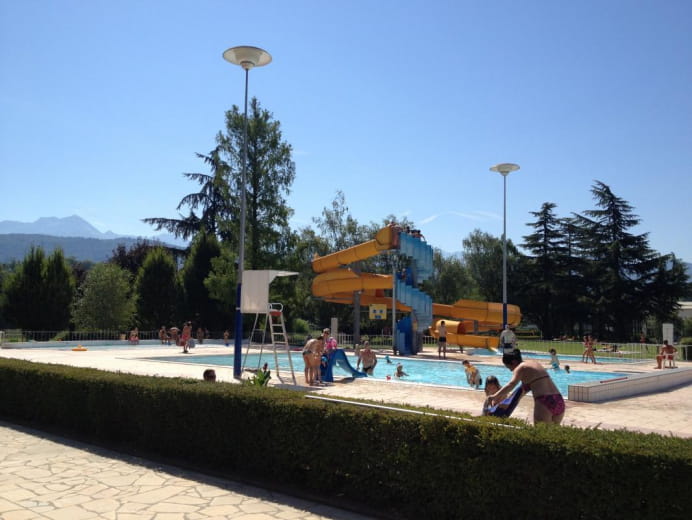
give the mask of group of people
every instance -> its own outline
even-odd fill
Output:
[[[195,347],[195,341],[192,334],[192,322],[188,321],[184,325],[182,331],[177,327],[172,327],[168,330],[163,324],[159,330],[158,336],[161,343],[169,345],[172,344],[183,348],[183,353],[189,353],[190,349]],[[197,333],[197,339],[198,343],[203,343],[204,339],[207,334],[205,330],[198,326]]]
[[[303,348],[302,352],[304,363],[304,375],[306,384],[313,386],[317,386],[323,384],[321,377],[321,367],[328,362],[328,354],[325,347],[328,346],[330,352],[336,348],[336,341],[330,337],[330,329],[325,328],[320,336],[316,338],[309,338]]]
[[[302,354],[304,362],[304,375],[306,384],[313,386],[318,386],[324,384],[321,377],[322,367],[327,367],[329,360],[333,353],[337,348],[337,342],[334,337],[330,336],[330,328],[324,328],[320,336],[316,338],[308,338],[302,350]],[[376,353],[372,350],[369,341],[365,340],[362,346],[356,345],[356,370],[361,370],[371,376],[378,361]]]
[[[597,364],[595,357],[594,350],[594,346],[595,340],[589,335],[583,336],[583,343],[584,349],[582,357],[582,362],[588,363],[590,360],[593,364]]]

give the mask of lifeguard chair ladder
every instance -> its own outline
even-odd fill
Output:
[[[269,303],[261,333],[261,342],[253,344],[259,346],[260,350],[260,361],[267,339],[270,339],[273,350],[275,363],[275,372],[279,380],[283,382],[281,378],[278,357],[277,349],[281,349],[286,352],[290,367],[293,384],[297,384],[295,376],[283,314],[283,305],[280,303]],[[245,361],[255,338],[260,330],[258,326],[260,318],[260,313],[257,313],[243,363],[243,369],[245,366]]]

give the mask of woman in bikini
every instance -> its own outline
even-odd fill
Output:
[[[320,360],[324,347],[324,336],[319,336],[318,338],[310,339],[308,340],[303,348],[302,353],[305,367],[304,369],[304,373],[306,384],[311,385],[315,385],[319,384],[319,368]]]
[[[515,349],[512,353],[503,355],[503,364],[513,372],[512,379],[500,389],[490,396],[491,402],[497,404],[504,400],[516,385],[521,382],[525,393],[531,391],[534,398],[534,423],[540,422],[558,424],[562,421],[565,411],[565,404],[562,396],[546,370],[540,363],[534,360],[523,361],[519,350]]]

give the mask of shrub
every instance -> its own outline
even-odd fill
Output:
[[[547,425],[528,427],[514,420],[511,427],[494,419],[461,420],[453,415],[415,414],[306,399],[301,391],[174,378],[148,377],[0,358],[0,416],[88,436],[93,442],[109,444],[151,456],[170,457],[230,478],[243,478],[272,487],[280,483],[285,489],[299,484],[301,493],[319,494],[326,502],[346,499],[373,509],[381,516],[403,518],[480,518],[492,511],[494,519],[515,518],[686,518],[692,508],[689,484],[692,480],[692,440],[622,431],[585,430]],[[502,492],[499,486],[511,493],[511,507],[499,507]]]

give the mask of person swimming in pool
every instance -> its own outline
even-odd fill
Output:
[[[396,367],[395,377],[400,378],[408,375],[403,369],[403,365],[400,363],[398,363]]]
[[[514,351],[503,355],[503,364],[513,372],[511,380],[494,394],[490,395],[491,404],[497,404],[504,400],[511,391],[518,383],[522,383],[524,393],[531,391],[534,398],[534,423],[540,422],[558,424],[562,421],[565,411],[565,404],[562,396],[544,366],[534,360],[523,360],[519,349],[514,349]]]
[[[559,359],[557,355],[556,349],[552,348],[548,351],[551,357],[550,362],[550,366],[555,370],[559,370],[560,368],[560,363]]]
[[[467,360],[463,360],[462,365],[465,367],[465,371],[467,382],[469,385],[477,389],[482,384],[482,380],[479,369],[476,367]]]
[[[365,341],[363,349],[361,353],[362,366],[362,370],[368,375],[373,375],[373,371],[377,363],[377,357],[374,351],[371,350],[370,346],[368,341]]]

